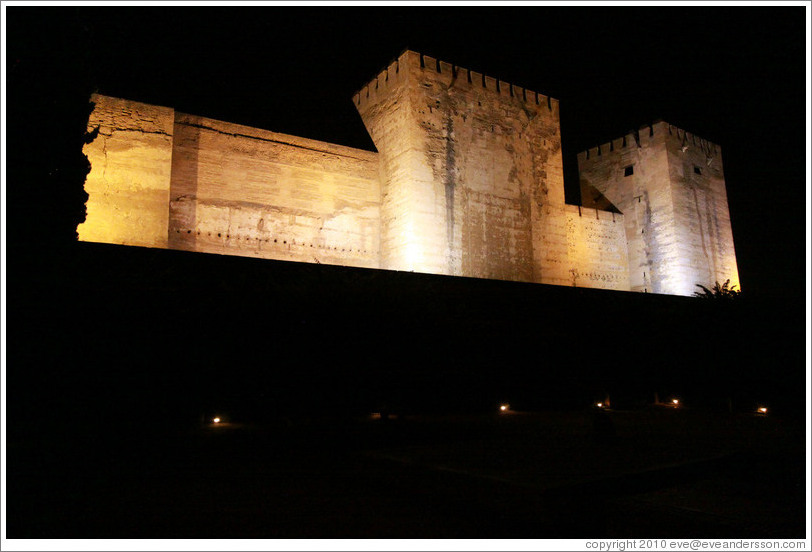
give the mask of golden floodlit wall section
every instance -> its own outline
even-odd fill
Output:
[[[85,189],[89,196],[86,206],[86,221],[77,227],[79,239],[84,241],[164,248],[168,245],[168,216],[173,138],[174,109],[156,106],[94,94],[91,98],[94,108],[88,120],[88,132],[97,136],[83,150],[91,165],[91,171],[86,178]]]
[[[571,286],[626,291],[630,290],[627,244],[625,231],[624,216],[618,213],[592,208],[570,205],[566,205],[568,268]]]
[[[80,240],[297,261],[377,268],[380,264],[380,192],[377,154],[175,112],[169,109],[96,95],[92,98],[96,105],[89,122],[89,132],[99,126],[99,136],[85,148],[92,167],[85,186],[89,196],[86,222],[78,227]]]
[[[379,267],[380,203],[377,154],[369,152],[179,113],[174,124],[175,144],[172,163],[169,239],[171,249],[374,268]]]

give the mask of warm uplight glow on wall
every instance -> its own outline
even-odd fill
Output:
[[[424,272],[424,262],[423,255],[414,230],[414,222],[409,219],[402,234],[404,246],[404,270],[411,271]]]
[[[97,132],[96,138],[84,146],[83,152],[87,155],[91,168],[84,185],[88,198],[86,205],[87,219],[77,227],[78,239],[83,241],[164,248],[168,247],[168,226],[174,119],[174,109],[156,106],[93,94],[91,99],[95,108],[89,118],[87,130]]]

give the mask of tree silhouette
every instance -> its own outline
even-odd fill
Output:
[[[699,298],[717,300],[732,300],[737,298],[741,295],[741,290],[736,290],[736,285],[730,285],[730,279],[728,279],[721,285],[717,280],[711,289],[699,284],[696,285],[703,291],[694,292],[693,296]]]

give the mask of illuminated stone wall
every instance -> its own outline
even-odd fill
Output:
[[[558,101],[549,97],[409,50],[404,52],[352,98],[377,148],[376,153],[175,112],[171,109],[97,95],[87,128],[98,135],[85,149],[92,167],[86,183],[88,220],[77,228],[81,240],[263,258],[621,290],[688,295],[699,285],[738,278],[719,147],[663,122],[579,154],[583,206],[565,205]]]
[[[723,282],[728,279],[739,285],[719,146],[663,122],[659,122],[638,131],[578,154],[583,205],[607,209],[613,206],[624,214],[628,247],[630,290],[690,296],[696,289],[696,283],[711,287],[715,281]]]
[[[558,108],[558,101],[482,74],[407,50],[354,96],[354,101],[380,154],[383,191],[382,221],[384,252],[382,267],[433,273],[562,284],[570,282]]]
[[[95,140],[85,146],[83,150],[92,166],[85,183],[85,189],[89,196],[86,206],[86,221],[77,227],[79,240],[163,248],[168,247],[168,210],[173,140],[174,110],[116,98],[95,95],[90,99],[95,105],[88,122],[88,131],[97,133]]]
[[[624,215],[592,208],[566,205],[567,233],[567,248],[569,268],[570,284],[575,287],[586,287],[627,291],[630,287],[628,264],[627,243],[625,230]]]
[[[169,246],[175,249],[285,260],[377,268],[379,264],[380,202],[377,154],[369,152],[179,113],[174,124],[175,146],[172,159],[171,200],[169,204]]]
[[[89,193],[86,222],[78,226],[79,240],[297,261],[378,268],[379,264],[380,200],[377,154],[369,152],[174,112],[174,110],[94,94],[92,101],[96,104],[88,125],[89,131],[99,127],[99,136],[85,148],[92,167],[84,188]]]

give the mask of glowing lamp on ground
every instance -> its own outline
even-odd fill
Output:
[[[500,405],[500,410],[501,412],[505,412],[509,410],[509,405],[507,404],[504,404]]]
[[[214,417],[216,418],[213,418],[212,422],[216,424],[220,423],[221,419],[218,417]]]
[[[758,413],[764,415],[766,415],[768,409],[765,407],[759,407],[757,410]]]
[[[673,399],[672,398],[671,404],[676,407],[679,406],[680,402],[679,399],[675,399],[677,398]]]
[[[604,406],[602,402],[598,402],[597,404],[596,402],[596,407],[600,408],[604,408],[602,407]]]

